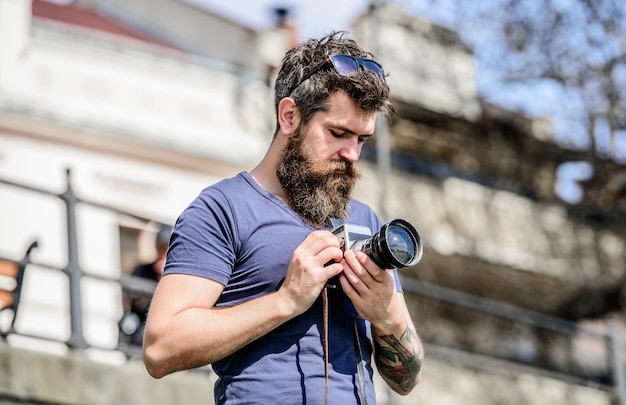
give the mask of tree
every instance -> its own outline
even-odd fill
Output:
[[[477,2],[461,0],[430,0],[427,7],[420,10],[457,30],[464,41],[475,50],[479,66],[479,87],[487,99],[511,108],[519,109],[532,116],[545,115],[554,118],[556,138],[567,145],[588,150],[588,160],[594,171],[586,187],[599,199],[610,180],[606,177],[607,167],[622,168],[626,160],[626,9],[622,0],[494,0]]]

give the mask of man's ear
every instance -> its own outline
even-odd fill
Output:
[[[278,111],[278,123],[282,132],[286,134],[291,135],[295,131],[299,124],[299,111],[294,101],[289,97],[285,97],[279,102]]]

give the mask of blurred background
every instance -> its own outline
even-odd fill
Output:
[[[144,370],[137,339],[143,316],[131,317],[135,299],[149,300],[156,282],[132,276],[138,264],[157,268],[160,235],[205,186],[254,167],[266,151],[274,131],[273,82],[284,52],[304,39],[344,29],[384,65],[397,113],[391,122],[380,122],[374,139],[365,145],[360,164],[363,175],[354,195],[374,208],[384,220],[403,217],[417,227],[426,245],[421,263],[400,272],[411,314],[426,347],[422,383],[407,397],[397,397],[376,377],[379,404],[626,404],[626,167],[626,10],[620,0],[492,0],[484,3],[455,0],[390,1],[162,0],[0,0],[0,343],[0,402],[11,404],[130,404],[213,403],[211,367],[152,380]]]

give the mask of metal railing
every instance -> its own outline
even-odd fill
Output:
[[[62,342],[72,349],[83,350],[90,348],[109,349],[93,346],[86,341],[83,331],[83,306],[81,280],[85,277],[97,280],[119,284],[123,292],[147,295],[151,296],[154,291],[154,286],[141,283],[142,280],[130,280],[130,277],[117,277],[86,273],[81,267],[79,257],[77,223],[76,215],[77,205],[82,204],[114,213],[118,215],[138,220],[143,223],[158,223],[158,221],[98,203],[81,199],[74,193],[71,183],[71,171],[66,169],[66,188],[61,194],[0,178],[0,184],[6,185],[47,196],[57,197],[65,204],[66,212],[67,248],[67,263],[63,268],[43,263],[30,261],[29,254],[36,242],[29,248],[26,257],[29,262],[19,261],[23,265],[32,264],[41,269],[64,273],[68,279],[69,290],[70,334],[69,338]],[[19,279],[15,291],[19,293],[14,298],[13,317],[10,328],[2,333],[5,336],[13,334],[36,339],[55,340],[49,337],[34,335],[16,331],[14,325],[19,307],[19,296],[22,280]],[[126,345],[121,339],[115,349],[123,352],[128,356],[137,356],[140,352],[140,348],[132,345]],[[3,258],[6,262],[10,258]],[[24,277],[22,272],[20,277]]]
[[[587,385],[602,385],[605,389],[613,392],[617,404],[626,405],[626,379],[621,341],[612,318],[607,319],[608,330],[604,333],[587,330],[570,321],[542,314],[501,302],[494,301],[401,276],[401,281],[405,292],[425,298],[475,311],[488,316],[500,318],[516,323],[521,323],[571,336],[584,334],[606,345],[608,355],[607,364],[607,382],[600,384],[588,380]],[[71,173],[68,169],[66,173],[67,185],[65,191],[59,194],[6,180],[0,179],[1,184],[59,198],[65,203],[67,218],[67,265],[62,268],[35,263],[39,267],[62,272],[69,278],[70,336],[64,343],[71,349],[82,350],[92,347],[85,339],[83,332],[83,313],[81,283],[83,276],[111,282],[119,283],[122,290],[149,295],[153,292],[153,287],[125,278],[108,277],[85,273],[81,267],[78,255],[78,243],[76,210],[77,204],[84,204],[138,220],[145,223],[153,223],[157,221],[94,202],[82,200],[75,195],[71,185]],[[478,354],[449,347],[440,346],[432,342],[425,342],[428,349],[441,356],[455,356],[459,358],[476,355],[482,356],[483,361],[490,361],[489,353]],[[553,377],[568,380],[567,373],[556,373],[531,365],[535,374],[548,374]],[[123,351],[129,356],[141,354],[139,348],[118,344],[117,350]],[[27,253],[24,260],[23,265],[31,264]],[[580,376],[572,374],[570,380],[580,380]],[[491,356],[491,360],[500,362],[504,359]],[[11,327],[11,333],[23,335]],[[41,336],[29,336],[41,339],[47,339]],[[481,362],[471,361],[474,366]],[[521,366],[529,365],[516,362]],[[511,365],[517,363],[510,360]]]
[[[616,327],[616,320],[614,315],[610,315],[604,320],[606,332],[596,331],[564,319],[540,313],[503,302],[496,301],[443,287],[430,283],[399,275],[404,292],[413,294],[442,303],[448,304],[489,316],[502,319],[512,323],[523,324],[571,339],[578,337],[586,338],[606,348],[606,364],[605,375],[591,375],[579,370],[560,370],[556,367],[544,364],[538,364],[532,360],[522,361],[501,356],[492,356],[500,365],[507,361],[513,368],[520,368],[575,384],[591,386],[613,392],[617,403],[621,405],[626,405],[626,384],[625,365],[623,355],[623,346],[620,334]],[[466,362],[474,366],[480,363],[490,363],[485,357],[491,357],[471,350],[466,350],[461,356],[457,356],[462,362]],[[435,345],[429,344],[432,353],[443,353],[447,356],[455,356],[455,351]],[[486,368],[495,369],[491,363]],[[476,362],[476,356],[482,357]]]

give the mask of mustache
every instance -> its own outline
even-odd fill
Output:
[[[333,176],[347,177],[353,179],[359,178],[360,174],[357,166],[355,162],[342,161],[332,161],[326,163],[322,175]],[[336,174],[337,171],[341,171],[343,174]]]

